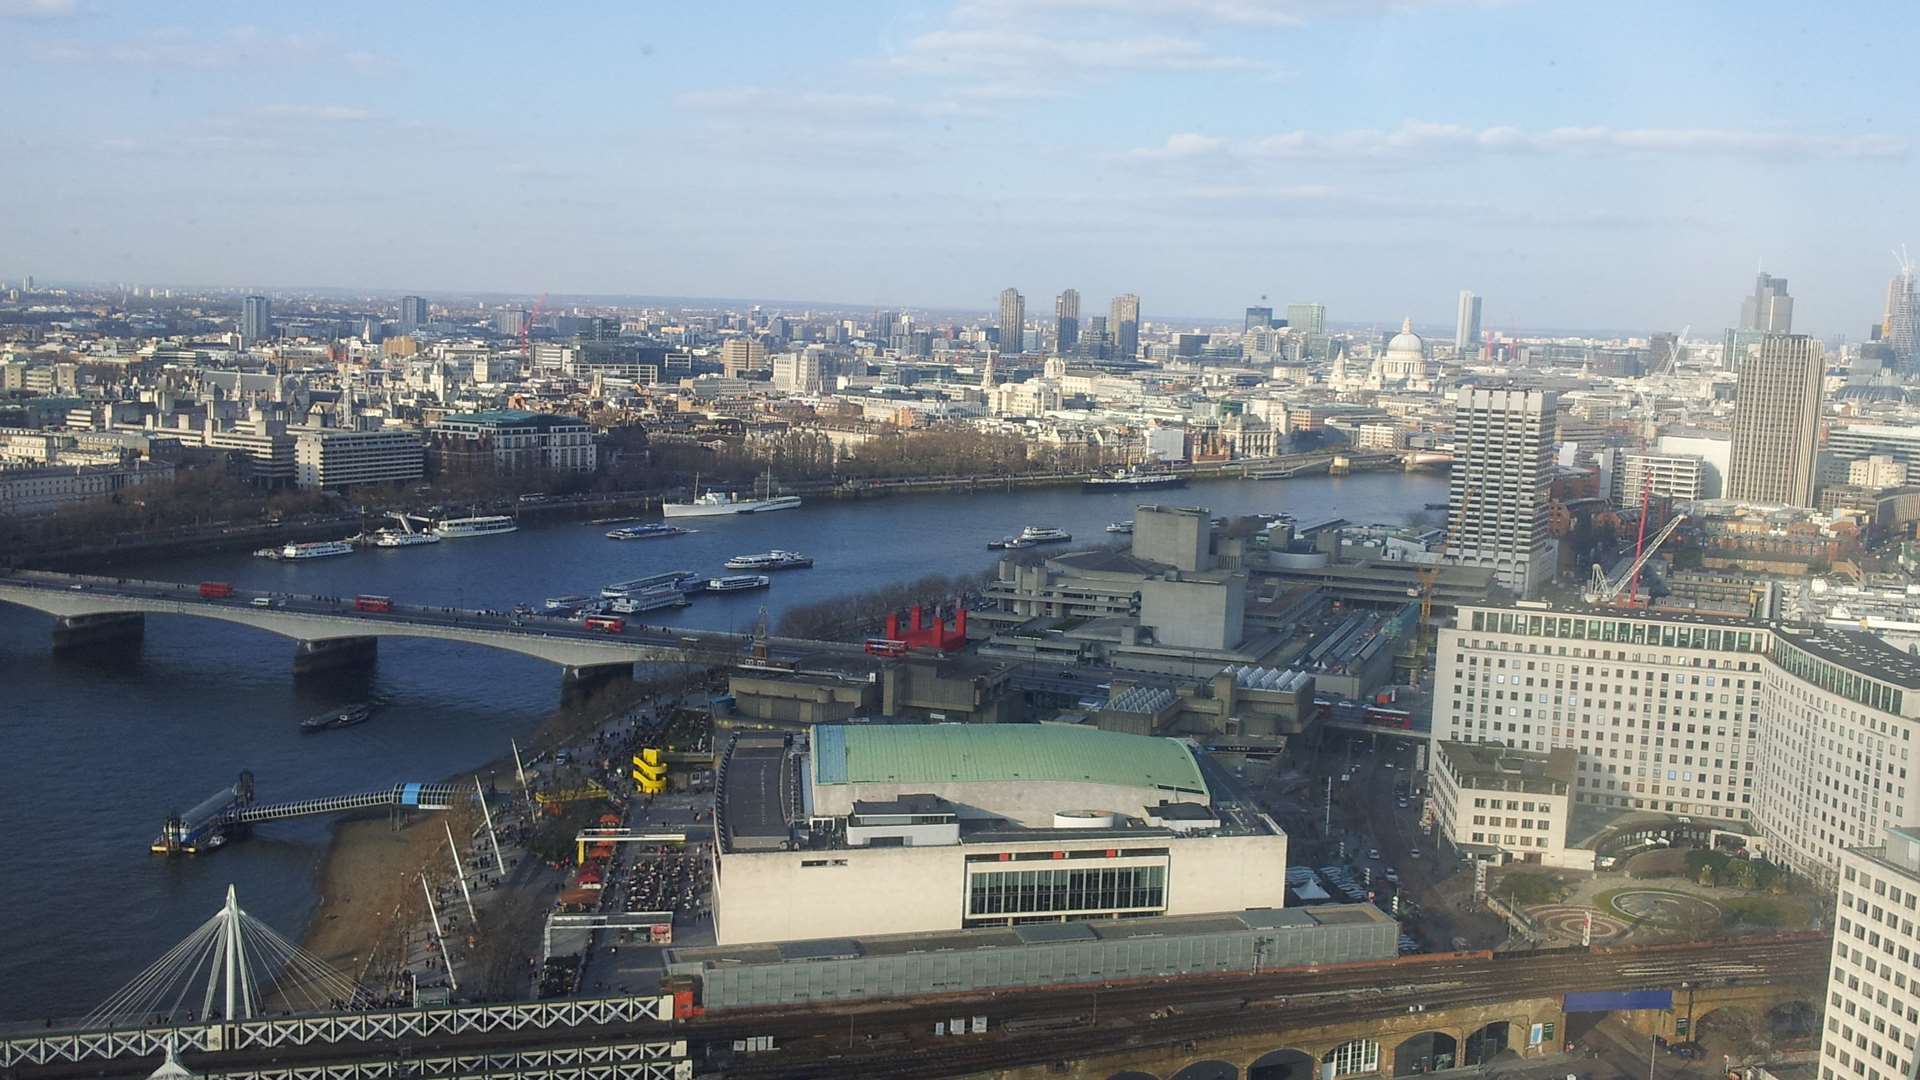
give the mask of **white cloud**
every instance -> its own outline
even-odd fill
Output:
[[[77,0],[0,0],[0,18],[27,20],[48,20],[70,18],[82,14],[81,8]]]
[[[1172,135],[1165,146],[1137,149],[1127,156],[1141,161],[1225,157],[1253,159],[1408,161],[1450,154],[1542,154],[1596,156],[1681,155],[1781,159],[1900,159],[1910,152],[1906,138],[1884,134],[1830,135],[1736,129],[1571,127],[1531,130],[1502,126],[1475,128],[1460,125],[1410,121],[1390,130],[1354,129],[1333,132],[1289,131],[1237,142],[1191,133]]]
[[[768,116],[852,119],[894,119],[911,115],[918,110],[887,95],[831,92],[783,92],[757,87],[737,87],[717,90],[685,92],[676,96],[674,102],[679,107],[704,111]]]
[[[1275,67],[1264,61],[1215,51],[1200,40],[1160,34],[1099,38],[1061,37],[1007,30],[951,29],[928,32],[912,38],[895,58],[896,66],[924,72],[976,78],[984,70],[1048,76],[1124,71],[1244,72],[1271,73]]]

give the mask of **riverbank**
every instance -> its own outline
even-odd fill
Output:
[[[383,811],[379,816],[336,821],[317,876],[318,903],[301,943],[334,969],[363,982],[375,965],[398,956],[410,912],[422,906],[419,872],[446,842],[437,814],[419,814],[397,830]]]

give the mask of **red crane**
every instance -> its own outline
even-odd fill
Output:
[[[519,345],[526,361],[530,368],[532,361],[530,347],[530,331],[535,321],[539,318],[548,297],[544,293],[539,296],[532,310],[523,320],[519,336]]]

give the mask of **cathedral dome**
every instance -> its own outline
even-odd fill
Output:
[[[1386,352],[1389,358],[1398,358],[1418,359],[1424,357],[1424,340],[1413,332],[1410,317],[1403,321],[1401,332],[1397,334],[1389,341]]]

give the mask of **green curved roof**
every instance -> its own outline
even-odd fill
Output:
[[[814,778],[816,784],[996,782],[1014,780],[1093,783],[1166,789],[1204,794],[1208,791],[1197,763],[1188,747],[1177,739],[1133,735],[1065,725],[892,725],[832,725],[814,727],[812,750]]]

